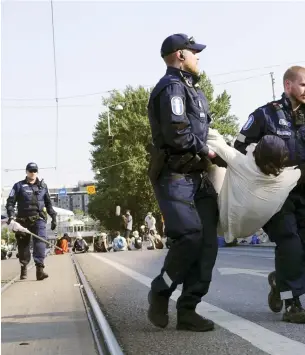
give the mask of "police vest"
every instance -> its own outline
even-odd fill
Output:
[[[47,192],[47,188],[45,184],[40,182],[37,184],[28,184],[26,180],[19,182],[19,193],[17,197],[17,208],[18,212],[16,216],[21,217],[33,216],[41,214],[45,205],[44,199]]]
[[[291,165],[303,163],[305,162],[305,117],[302,121],[302,117],[297,121],[292,119],[289,114],[285,111],[282,103],[276,101],[271,103],[272,106],[276,115],[272,121],[273,124],[268,123],[269,128],[278,136],[285,140],[290,156],[290,161]],[[301,115],[305,115],[301,111]]]

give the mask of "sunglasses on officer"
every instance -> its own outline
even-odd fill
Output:
[[[33,173],[37,173],[37,169],[32,169],[28,170],[28,172]]]

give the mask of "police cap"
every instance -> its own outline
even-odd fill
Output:
[[[33,170],[36,171],[34,170],[38,171],[38,167],[36,163],[32,162],[28,163],[26,167],[26,171],[31,171]]]
[[[166,56],[179,50],[187,49],[196,51],[198,53],[202,51],[202,50],[206,48],[206,45],[196,43],[194,38],[190,37],[185,34],[173,34],[165,39],[161,47],[161,56],[162,58]]]

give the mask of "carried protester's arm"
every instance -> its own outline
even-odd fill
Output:
[[[212,150],[229,165],[241,154],[236,149],[229,146],[224,139],[219,133],[218,131],[210,128],[209,130],[207,142],[208,147]]]

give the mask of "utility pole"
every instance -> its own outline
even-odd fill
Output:
[[[275,81],[274,76],[274,72],[270,72],[272,86],[273,98],[274,102],[276,98],[275,95],[275,91],[274,87]]]

